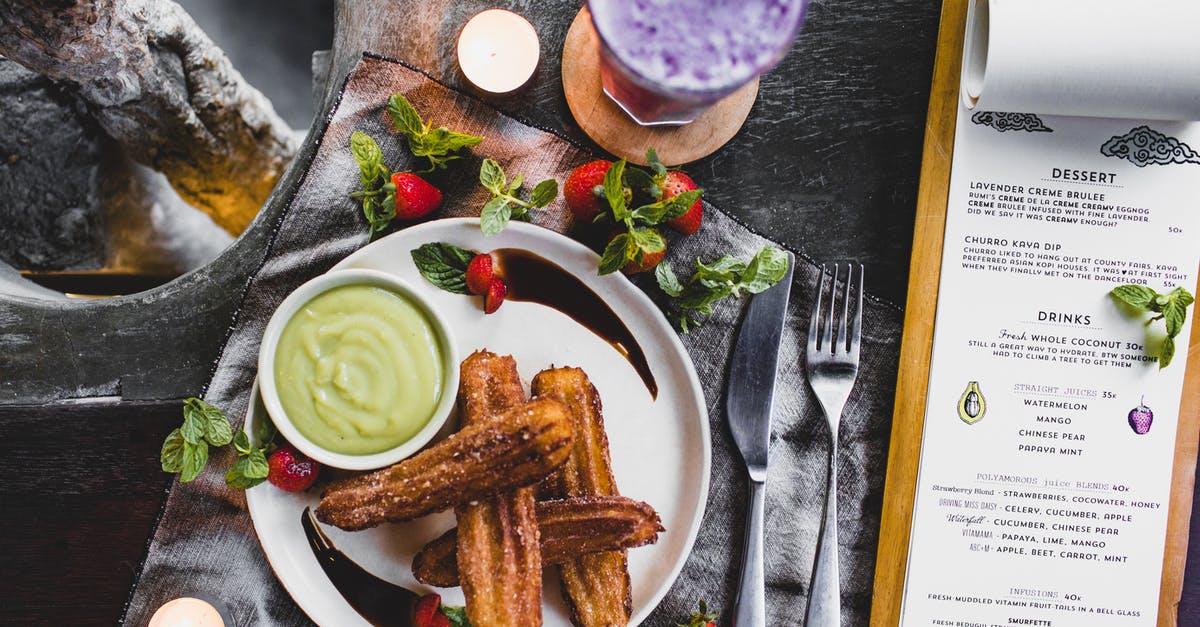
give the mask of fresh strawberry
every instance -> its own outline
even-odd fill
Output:
[[[435,593],[431,593],[421,597],[415,605],[414,610],[413,625],[416,627],[435,627],[438,623],[434,622],[439,615],[442,619],[446,619],[445,625],[449,624],[448,619],[440,611],[441,600],[439,595]]]
[[[661,186],[662,190],[662,200],[667,200],[685,192],[698,189],[697,185],[687,174],[677,170],[667,171]],[[695,234],[700,228],[703,216],[702,200],[697,199],[685,214],[668,222],[669,226],[680,232],[688,235]]]
[[[692,613],[687,622],[679,625],[678,627],[717,627],[716,621],[718,616],[717,612],[709,612],[705,601],[699,601],[699,612]]]
[[[622,268],[622,271],[628,275],[636,274],[648,271],[653,269],[661,262],[665,255],[665,249],[657,252],[643,252],[642,258],[642,262],[638,263],[636,259],[628,261]]]
[[[294,492],[306,490],[313,485],[319,473],[320,467],[318,463],[301,453],[289,444],[285,444],[270,455],[268,459],[268,480],[276,486],[288,492]]]
[[[465,274],[465,280],[470,293],[478,295],[483,295],[487,293],[494,276],[494,260],[490,253],[476,255],[468,264]]]
[[[624,254],[625,264],[620,268],[625,274],[630,275],[648,271],[657,266],[665,256],[665,242],[657,230],[650,228],[639,228],[634,231],[644,233],[649,232],[653,234],[653,238],[660,242],[663,247],[658,250],[639,249],[636,243],[632,245],[627,245]],[[609,235],[608,240],[609,244],[618,237],[627,237],[636,242],[637,238],[632,238],[632,233],[614,229]],[[641,263],[636,259],[639,251],[641,255]]]
[[[494,276],[490,282],[484,298],[484,308],[485,314],[491,314],[497,311],[503,302],[507,293],[507,285],[500,279]]]
[[[563,196],[577,223],[591,224],[597,215],[606,208],[600,203],[603,196],[603,185],[605,176],[612,164],[605,160],[596,160],[577,167],[569,176],[563,186]]]
[[[396,213],[396,217],[401,220],[412,220],[424,217],[438,208],[442,202],[442,193],[435,187],[416,174],[409,172],[397,172],[391,176],[391,182],[395,188],[394,197]]]

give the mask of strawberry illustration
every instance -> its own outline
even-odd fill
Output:
[[[696,183],[684,172],[676,170],[666,171],[661,185],[662,193],[662,200],[667,200],[685,192],[698,189]],[[700,228],[703,217],[703,208],[701,199],[697,199],[686,213],[668,222],[668,226],[684,234],[690,235],[696,233]]]
[[[603,196],[603,187],[605,176],[612,165],[611,161],[601,160],[596,160],[577,167],[569,176],[563,186],[563,196],[577,223],[586,224],[591,224],[597,215],[606,208],[600,203]]]
[[[472,294],[483,295],[487,293],[494,276],[494,260],[490,253],[476,254],[469,263],[465,272],[465,280],[469,290]]]
[[[1153,421],[1153,413],[1151,409],[1144,404],[1144,397],[1137,407],[1131,410],[1128,415],[1128,420],[1129,424],[1135,433],[1139,435],[1143,435],[1149,432]]]
[[[391,176],[391,183],[394,188],[394,200],[396,217],[401,220],[412,220],[424,217],[440,207],[442,200],[442,193],[435,187],[413,172],[397,172]],[[385,191],[391,191],[385,186]]]
[[[306,490],[313,485],[319,473],[320,464],[301,453],[288,443],[271,453],[268,459],[268,480],[276,486],[288,492],[294,492]]]
[[[490,282],[484,298],[484,308],[485,314],[491,314],[496,312],[503,302],[507,293],[507,285],[500,279],[494,276]]]

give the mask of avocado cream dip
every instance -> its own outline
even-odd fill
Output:
[[[295,428],[315,444],[332,452],[353,455],[367,455],[391,449],[414,437],[429,422],[443,395],[444,369],[440,338],[426,315],[405,297],[383,288],[364,285],[346,285],[323,292],[304,305],[287,323],[277,345],[275,359],[275,379],[280,403]]]

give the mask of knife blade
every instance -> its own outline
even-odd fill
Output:
[[[752,297],[736,339],[730,364],[730,372],[725,394],[727,420],[734,440],[745,463],[749,477],[748,488],[749,493],[740,579],[734,606],[732,627],[766,627],[766,620],[763,530],[765,511],[765,483],[769,458],[770,423],[779,350],[790,292],[794,265],[794,256],[788,251],[785,275],[778,284]]]
[[[788,265],[784,278],[774,286],[752,297],[738,334],[731,358],[729,380],[726,389],[726,407],[727,419],[734,439],[752,478],[759,481],[764,480],[768,461],[771,412],[779,350],[790,292],[794,265],[794,256],[787,251]]]

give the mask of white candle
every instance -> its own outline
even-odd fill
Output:
[[[532,25],[520,15],[503,9],[488,9],[472,17],[463,28],[457,41],[457,53],[459,64],[465,76],[472,84],[486,91],[499,94],[513,91],[525,84],[536,70],[540,53],[538,36]]]
[[[183,597],[171,601],[160,607],[150,619],[147,627],[225,627],[224,621],[218,610],[212,605],[200,599],[189,597]]]

